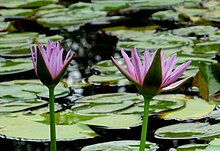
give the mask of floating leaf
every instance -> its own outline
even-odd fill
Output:
[[[185,144],[187,145],[177,146],[179,147],[175,150],[178,151],[197,151],[201,149],[203,150],[204,149],[207,147],[207,144]]]
[[[103,150],[103,151],[105,150],[120,151],[124,150],[122,151],[138,151],[139,149],[139,143],[140,143],[139,141],[131,140],[124,140],[120,141],[114,141],[103,143],[96,144],[88,146],[82,148],[81,151],[99,151]],[[147,142],[146,143],[145,151],[152,151],[158,149],[159,147],[153,143]]]
[[[125,41],[120,41],[117,43],[117,47],[120,48],[127,48],[131,49],[133,47],[137,47],[135,48],[143,50],[148,49],[157,49],[161,48],[164,49],[180,47],[184,46],[188,46],[192,44],[192,41],[190,39],[181,37],[169,36],[165,36],[161,35],[161,36],[150,37],[142,40],[143,41],[137,42],[139,41],[132,42],[134,41],[129,41],[123,42]]]
[[[183,120],[194,119],[198,119],[202,118],[206,116],[214,110],[215,106],[216,105],[211,105],[204,100],[203,100],[199,98],[195,98],[191,99],[191,98],[184,97],[181,99],[185,100],[185,107],[182,108],[178,110],[166,112],[161,114],[160,117],[160,118],[167,119]]]
[[[29,1],[23,0],[3,0],[3,3],[2,1],[0,5],[1,7],[14,8],[26,8],[37,7],[42,6],[53,3],[57,2],[57,0],[27,0]]]
[[[0,116],[0,129],[1,127],[0,135],[5,135],[6,138],[15,138],[13,139],[20,138],[34,141],[40,140],[49,141],[49,123],[42,123],[40,122],[44,119],[42,116],[32,113],[34,114],[21,115],[23,114],[18,113],[5,116]],[[72,140],[79,139],[92,138],[96,136],[97,136],[90,128],[85,125],[81,124],[58,124],[56,125],[57,131],[57,139],[60,140]]]
[[[11,60],[3,60],[1,61],[0,59],[0,75],[2,74],[6,75],[4,74],[9,74],[21,72],[33,69],[33,65],[31,60],[27,59],[15,59]]]
[[[1,9],[0,12],[1,15],[6,17],[13,16],[22,16],[31,17],[34,13],[32,9]]]
[[[217,28],[216,27],[208,26],[190,26],[192,27],[185,28],[181,28],[173,30],[173,34],[175,35],[184,36],[207,36],[216,32],[217,30]]]
[[[220,48],[220,42],[218,41],[211,41],[213,42],[208,42],[198,43],[193,46],[193,52],[199,54],[211,54],[213,55],[220,52],[219,46]]]
[[[136,115],[108,115],[106,116],[93,118],[93,119],[81,122],[82,123],[88,125],[98,126],[110,128],[125,129],[129,129],[131,127],[137,126],[141,124],[142,122],[141,117]]]
[[[41,100],[33,99],[27,99],[21,100],[23,99],[18,100],[10,101],[12,100],[2,99],[0,101],[0,113],[7,113],[23,111],[30,110],[34,108],[38,108],[44,106],[48,104],[49,103]]]
[[[85,97],[79,100],[77,100],[75,106],[72,107],[72,111],[73,110],[78,113],[89,114],[111,114],[142,114],[144,109],[144,100],[142,96],[131,93],[112,93],[110,94],[99,94]],[[168,95],[157,95],[150,103],[150,114],[157,114],[157,113],[169,110],[174,110],[182,107],[185,105],[183,101],[182,100],[174,99]],[[168,98],[163,98],[166,97]]]
[[[181,123],[163,127],[158,129],[155,133],[155,137],[161,139],[193,139],[197,138],[203,140],[211,140],[220,136],[220,124],[215,124],[211,125],[207,123],[202,123],[196,122],[194,123]]]
[[[48,89],[38,80],[13,80],[15,81],[1,82],[0,85],[1,92],[0,94],[0,98],[10,99],[14,100],[15,99],[23,99],[36,98],[36,94],[37,95],[45,97],[48,97]],[[67,88],[66,88],[60,83],[55,89],[55,95],[57,96],[61,96],[69,92]]]

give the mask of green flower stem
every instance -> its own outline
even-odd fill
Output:
[[[49,87],[49,99],[50,115],[50,151],[56,151],[56,131],[55,122],[55,118],[54,103],[54,87]]]
[[[142,126],[141,137],[140,146],[139,151],[144,151],[145,149],[146,140],[147,134],[148,121],[149,107],[150,100],[153,98],[148,96],[143,96],[144,98],[144,102],[145,100],[144,105],[143,120]]]

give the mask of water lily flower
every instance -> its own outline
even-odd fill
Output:
[[[112,61],[125,77],[137,86],[141,94],[147,93],[150,95],[155,95],[163,91],[172,90],[178,87],[190,78],[186,78],[178,81],[177,80],[191,63],[191,61],[187,61],[187,62],[182,64],[175,69],[174,68],[176,64],[176,54],[172,55],[172,56],[166,59],[165,58],[165,52],[161,53],[161,49],[158,49],[150,58],[150,53],[147,51],[144,52],[143,64],[141,61],[140,57],[139,57],[135,48],[133,48],[131,52],[131,61],[130,59],[123,49],[121,49],[121,53],[124,59],[127,69],[126,69],[120,65],[112,56]]]
[[[148,121],[149,105],[150,101],[154,96],[163,91],[172,90],[178,87],[182,84],[190,78],[185,78],[181,80],[177,81],[178,79],[186,69],[190,65],[191,61],[187,61],[187,62],[180,65],[175,69],[174,68],[176,64],[176,53],[169,58],[165,59],[165,52],[161,53],[161,49],[159,49],[153,53],[152,57],[150,57],[150,53],[147,51],[144,52],[143,64],[141,61],[140,57],[139,57],[135,48],[133,48],[131,52],[131,61],[130,59],[123,49],[121,49],[121,53],[124,59],[127,69],[120,65],[112,56],[112,61],[125,77],[133,83],[135,84],[139,91],[144,97],[144,103],[143,122],[142,126],[140,146],[139,151],[144,151],[145,147],[147,132]]]
[[[54,100],[54,90],[56,86],[59,82],[67,68],[75,53],[68,52],[64,60],[63,55],[63,48],[61,48],[59,40],[58,42],[54,42],[48,41],[47,45],[46,46],[41,44],[35,45],[33,50],[31,44],[30,47],[32,58],[33,65],[36,73],[40,80],[44,85],[48,87],[49,91],[49,100],[50,120],[50,151],[56,151],[56,126],[55,121]]]
[[[63,55],[63,48],[61,48],[59,40],[58,42],[56,42],[48,41],[47,46],[40,44],[34,46],[34,51],[30,45],[32,60],[34,67],[36,73],[39,78],[44,85],[49,86],[53,86],[58,84],[66,69],[73,57],[75,53],[71,53],[71,51],[68,52],[64,60]]]

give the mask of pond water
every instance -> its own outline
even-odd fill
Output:
[[[149,124],[146,150],[169,151],[202,150],[211,151],[220,150],[220,128],[219,124],[220,114],[219,103],[220,97],[220,74],[219,55],[220,51],[219,8],[220,2],[216,0],[205,1],[201,0],[92,0],[73,1],[63,0],[26,0],[3,0],[0,4],[0,140],[0,151],[49,151],[49,131],[48,94],[47,90],[40,82],[35,75],[30,56],[29,44],[45,43],[49,40],[55,41],[59,40],[66,51],[70,49],[76,53],[63,79],[55,89],[57,136],[58,150],[67,151],[108,150],[138,150],[141,128],[144,101],[135,86],[127,80],[123,76],[113,64],[110,59],[112,55],[120,62],[122,62],[119,49],[124,48],[129,55],[132,47],[136,47],[141,57],[144,50],[148,49],[151,53],[159,48],[165,51],[167,57],[177,52],[177,65],[192,59],[192,63],[180,78],[191,76],[190,80],[177,90],[163,93],[154,97],[150,104]],[[87,147],[85,146],[106,142],[110,143]]]

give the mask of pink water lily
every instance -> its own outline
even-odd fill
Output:
[[[72,51],[69,51],[64,60],[63,52],[64,52],[63,48],[61,48],[59,40],[58,42],[56,42],[48,41],[47,45],[46,46],[41,44],[35,45],[34,44],[34,49],[32,49],[32,46],[30,46],[32,58],[32,60],[34,67],[35,71],[42,83],[46,85],[47,86],[52,86],[57,85],[57,84],[60,80],[60,79],[63,75],[67,67],[72,59],[74,55],[75,54],[70,52]]]
[[[121,53],[124,59],[127,69],[126,69],[120,65],[112,56],[112,61],[116,66],[125,76],[127,78],[136,85],[141,93],[149,93],[152,95],[154,95],[162,91],[172,90],[176,88],[185,82],[188,78],[183,79],[178,81],[177,80],[191,63],[191,61],[187,61],[187,62],[182,64],[175,69],[174,68],[176,64],[176,54],[173,55],[169,58],[165,59],[165,52],[161,53],[160,49],[153,53],[152,58],[147,50],[144,53],[143,64],[141,61],[140,57],[139,57],[135,48],[133,48],[131,52],[131,60],[125,52],[124,49],[121,49]]]

